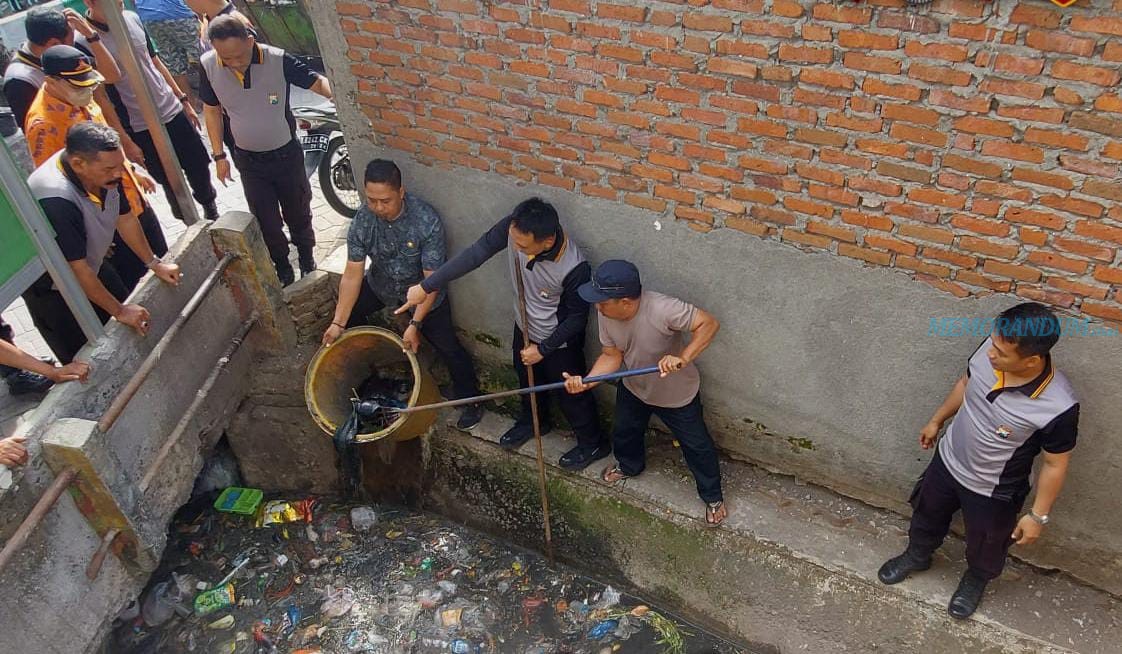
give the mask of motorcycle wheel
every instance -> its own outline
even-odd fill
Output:
[[[362,199],[356,187],[345,139],[341,136],[335,136],[330,139],[327,149],[319,166],[318,172],[320,187],[329,205],[338,213],[348,218],[353,217],[360,207]]]

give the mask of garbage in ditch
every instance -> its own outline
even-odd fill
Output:
[[[471,654],[731,654],[741,649],[676,618],[670,613],[561,566],[550,566],[540,557],[443,519],[403,509],[310,498],[266,498],[254,516],[220,511],[209,501],[197,501],[181,510],[171,528],[165,557],[136,606],[127,607],[118,617],[105,651],[124,654],[197,652],[237,654],[300,653],[434,654],[440,652]]]

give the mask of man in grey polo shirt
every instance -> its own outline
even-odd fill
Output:
[[[294,84],[329,99],[333,96],[328,80],[282,49],[258,43],[243,21],[232,15],[221,15],[209,23],[208,34],[214,49],[202,56],[199,89],[218,178],[225,184],[230,178],[230,164],[223,149],[223,134],[228,119],[233,142],[231,155],[240,173],[248,205],[261,226],[264,238],[282,284],[291,284],[296,277],[289,261],[289,239],[284,235],[283,226],[288,225],[292,243],[296,245],[301,273],[306,275],[317,267],[314,258],[315,235],[311,223],[311,187],[304,169],[303,149],[295,137],[296,123],[290,107],[289,85]]]
[[[992,333],[971,356],[966,371],[920,434],[920,446],[926,450],[937,444],[935,455],[911,494],[913,513],[906,552],[885,562],[877,576],[886,584],[900,583],[912,572],[929,568],[932,554],[943,542],[955,511],[962,510],[966,534],[966,557],[968,566],[947,608],[951,616],[962,619],[971,615],[980,603],[987,583],[1001,574],[1010,545],[1029,545],[1039,537],[1062,486],[1077,437],[1079,404],[1070,382],[1054,367],[1049,353],[1061,334],[1055,314],[1041,304],[1029,302],[1014,306],[999,315]],[[1017,519],[1029,491],[1033,461],[1043,450],[1043,464],[1037,479],[1037,492],[1029,512]],[[950,417],[955,416],[943,439],[938,441],[939,430]]]
[[[705,506],[705,521],[708,526],[718,526],[728,515],[724,504],[718,454],[705,422],[700,397],[700,374],[693,362],[710,345],[720,328],[719,321],[711,314],[682,300],[643,288],[638,270],[631,262],[610,259],[599,266],[590,280],[578,289],[584,301],[595,304],[599,315],[599,337],[604,350],[586,376],[609,374],[625,366],[629,371],[658,364],[660,375],[625,378],[617,387],[612,442],[617,464],[606,468],[600,477],[610,485],[640,474],[646,465],[645,435],[652,414],[657,415],[679,441],[686,463],[694,477],[697,491]],[[565,374],[567,392],[585,393],[597,384],[585,384],[582,377]]]
[[[125,162],[118,134],[106,125],[85,121],[74,125],[67,131],[65,147],[38,167],[28,179],[28,185],[54,230],[56,240],[72,271],[103,322],[111,316],[143,336],[149,328],[149,311],[140,305],[124,303],[129,290],[112,264],[106,257],[115,235],[119,233],[123,241],[150,270],[165,283],[179,285],[178,265],[165,263],[153,253],[142,228],[120,189]],[[50,276],[44,275],[23,295],[34,323],[58,359],[65,364],[70,362],[87,340]]]

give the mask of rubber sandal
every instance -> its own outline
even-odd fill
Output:
[[[606,467],[602,472],[600,476],[602,481],[613,486],[631,477],[632,476],[623,473],[618,464]]]
[[[724,516],[719,519],[717,517],[724,506],[723,501],[705,503],[705,521],[707,526],[712,527],[718,527],[727,517],[727,510]]]

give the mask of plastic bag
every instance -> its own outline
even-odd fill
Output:
[[[344,615],[350,611],[355,602],[355,595],[352,589],[348,588],[335,588],[327,591],[325,598],[321,607],[321,613],[325,619],[333,619]]]
[[[371,507],[367,506],[360,506],[351,509],[350,513],[350,517],[352,528],[357,531],[364,532],[368,530],[377,523],[377,515]]]

